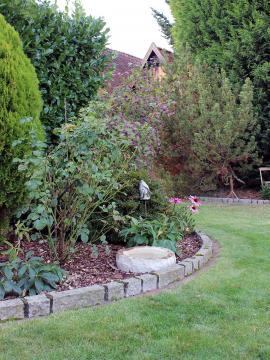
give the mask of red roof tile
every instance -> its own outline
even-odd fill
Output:
[[[114,71],[113,69],[112,79],[107,83],[107,87],[109,91],[118,86],[121,85],[122,81],[130,75],[134,69],[139,67],[143,64],[142,63],[143,60],[137,57],[121,52],[110,49],[106,49],[106,51],[114,56],[113,63],[115,67]]]

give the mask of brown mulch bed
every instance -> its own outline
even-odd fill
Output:
[[[116,266],[116,254],[119,249],[123,248],[123,246],[117,245],[109,245],[107,248],[102,245],[97,245],[98,252],[93,252],[92,248],[89,244],[79,243],[76,246],[76,250],[71,259],[66,261],[66,263],[61,267],[69,273],[65,281],[58,287],[57,291],[65,290],[92,285],[97,284],[106,283],[113,280],[122,280],[131,276],[131,273],[125,273],[119,270]],[[196,234],[192,234],[185,237],[178,245],[181,255],[177,257],[177,262],[194,255],[198,251],[201,246],[201,240]],[[41,256],[48,263],[50,262],[48,245],[46,243],[38,242],[23,242],[21,246],[23,251],[22,255],[31,250],[35,256]],[[3,253],[5,247],[0,245],[0,262],[7,260]]]

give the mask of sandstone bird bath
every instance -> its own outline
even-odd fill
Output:
[[[168,249],[159,247],[143,246],[139,246],[128,249],[122,249],[117,252],[116,259],[117,267],[121,270],[125,272],[143,273],[161,270],[165,269],[175,264],[176,264],[176,258],[174,252]]]

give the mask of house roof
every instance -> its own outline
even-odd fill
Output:
[[[155,62],[156,63],[161,64],[166,62],[167,60],[170,64],[173,60],[173,52],[170,51],[159,47],[157,47],[155,43],[152,43],[149,48],[144,58],[142,63],[142,67],[145,67],[146,65],[147,64]]]
[[[110,92],[115,88],[121,85],[124,79],[131,75],[132,71],[137,68],[144,68],[146,64],[161,64],[167,61],[172,63],[173,59],[173,53],[170,51],[156,46],[155,43],[152,43],[147,52],[144,59],[139,58],[126,53],[114,50],[107,48],[106,51],[107,54],[113,55],[113,60],[112,62],[115,68],[113,71],[111,80],[107,82],[106,87],[109,92]]]
[[[122,84],[123,78],[127,78],[132,72],[135,68],[137,68],[141,67],[142,63],[143,60],[137,57],[119,51],[113,50],[108,48],[106,51],[114,56],[113,63],[115,67],[113,71],[111,82],[110,80],[107,85],[108,89],[112,89]]]

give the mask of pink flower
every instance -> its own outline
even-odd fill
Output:
[[[173,197],[169,199],[169,202],[173,204],[178,204],[182,203],[182,199],[175,197]]]
[[[189,206],[189,208],[193,214],[198,213],[199,210],[197,206],[193,204],[194,205]]]
[[[191,196],[190,194],[189,199],[191,202],[193,204],[197,206],[200,206],[201,204],[201,202],[199,198],[195,196]]]

